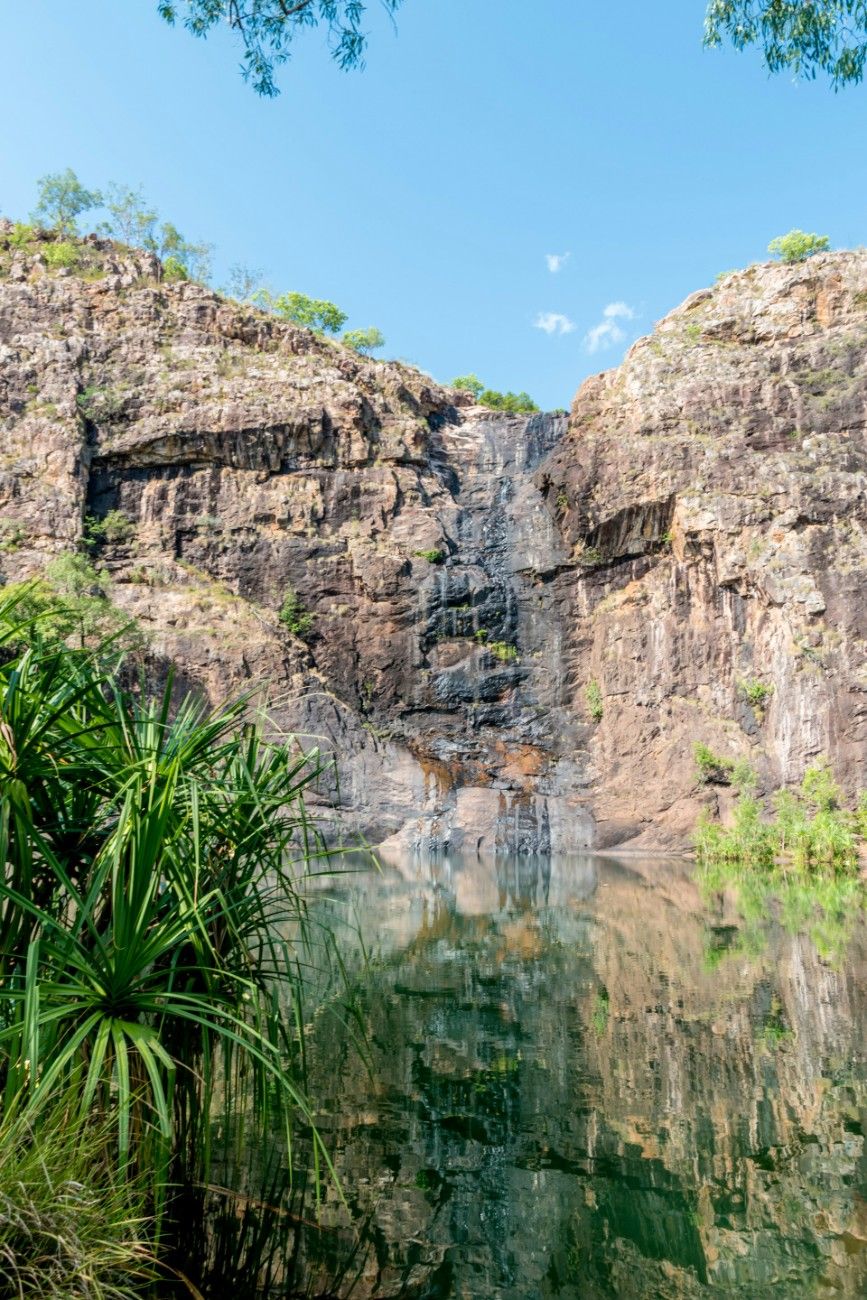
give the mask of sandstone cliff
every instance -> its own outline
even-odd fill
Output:
[[[864,783],[867,608],[864,604],[867,360],[867,253],[828,254],[797,267],[755,266],[695,295],[634,346],[620,368],[585,382],[569,416],[508,417],[476,408],[406,365],[374,361],[193,284],[163,284],[155,258],[92,238],[80,244],[77,267],[51,267],[47,240],[18,249],[0,226],[0,569],[7,582],[36,573],[49,555],[80,545],[85,518],[120,510],[132,528],[100,549],[114,602],[138,618],[149,637],[151,672],[176,662],[180,681],[216,698],[244,686],[267,696],[276,728],[310,738],[337,757],[337,779],[323,784],[323,814],[392,847],[535,851],[615,844],[684,845],[698,809],[727,793],[696,784],[692,748],[699,740],[731,758],[748,754],[768,786],[797,779],[812,756],[828,753],[850,791]],[[314,618],[301,641],[277,617],[288,588]]]

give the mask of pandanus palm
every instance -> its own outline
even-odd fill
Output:
[[[304,813],[303,792],[319,773],[316,758],[265,741],[260,724],[245,721],[246,701],[213,712],[191,698],[172,711],[170,683],[159,701],[121,687],[101,656],[42,643],[9,601],[0,604],[0,749],[0,942],[3,1067],[7,1097],[24,1090],[36,1110],[77,1079],[83,1107],[115,1116],[120,1156],[149,1164],[160,1188],[171,1156],[187,1165],[207,1159],[212,1113],[218,1093],[265,1125],[299,1116],[311,1132],[316,1161],[327,1161],[303,1094],[301,990],[305,913],[299,881],[317,850]]]

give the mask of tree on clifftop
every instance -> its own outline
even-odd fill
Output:
[[[88,191],[80,182],[73,169],[67,168],[64,172],[45,175],[38,180],[38,200],[32,218],[36,223],[45,225],[64,237],[77,234],[77,218],[84,212],[99,206],[103,202],[100,191]]]
[[[275,70],[289,60],[293,40],[301,29],[323,26],[327,29],[333,57],[342,68],[363,66],[366,37],[362,24],[369,0],[159,0],[159,13],[172,25],[180,18],[189,31],[197,36],[205,37],[218,25],[227,24],[243,45],[243,73],[260,95],[273,96],[279,93],[275,79]],[[378,0],[388,14],[394,14],[402,0]]]

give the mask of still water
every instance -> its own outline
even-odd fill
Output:
[[[416,863],[349,875],[315,908],[341,931],[345,948],[364,939],[368,963],[351,1002],[336,992],[316,1013],[310,1038],[310,1089],[348,1201],[348,1213],[332,1196],[323,1211],[327,1227],[304,1242],[311,1278],[323,1278],[341,1253],[356,1251],[339,1293],[356,1296],[522,1300],[683,1297],[867,1297],[867,1042],[867,930],[860,915],[823,916],[801,907],[796,924],[784,924],[773,904],[745,907],[735,892],[700,890],[688,862],[585,857],[541,861]]]

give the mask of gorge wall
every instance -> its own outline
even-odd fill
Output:
[[[157,679],[175,663],[178,689],[193,687],[215,700],[245,688],[267,701],[274,730],[319,746],[337,760],[320,791],[322,821],[395,849],[535,852],[597,846],[683,847],[699,810],[729,797],[725,788],[697,784],[692,746],[699,740],[729,758],[750,757],[766,789],[799,779],[808,761],[826,753],[850,794],[865,783],[867,485],[867,252],[827,254],[799,266],[754,266],[694,295],[633,347],[620,367],[585,382],[568,416],[513,417],[484,410],[406,365],[372,360],[191,283],[163,284],[157,259],[91,238],[79,244],[76,267],[51,268],[47,243],[16,249],[8,224],[0,227],[0,573],[10,583],[38,573],[50,556],[81,545],[85,518],[121,511],[131,527],[98,551],[106,592],[147,634],[148,671]],[[303,640],[291,634],[277,615],[290,587],[314,620]]]

